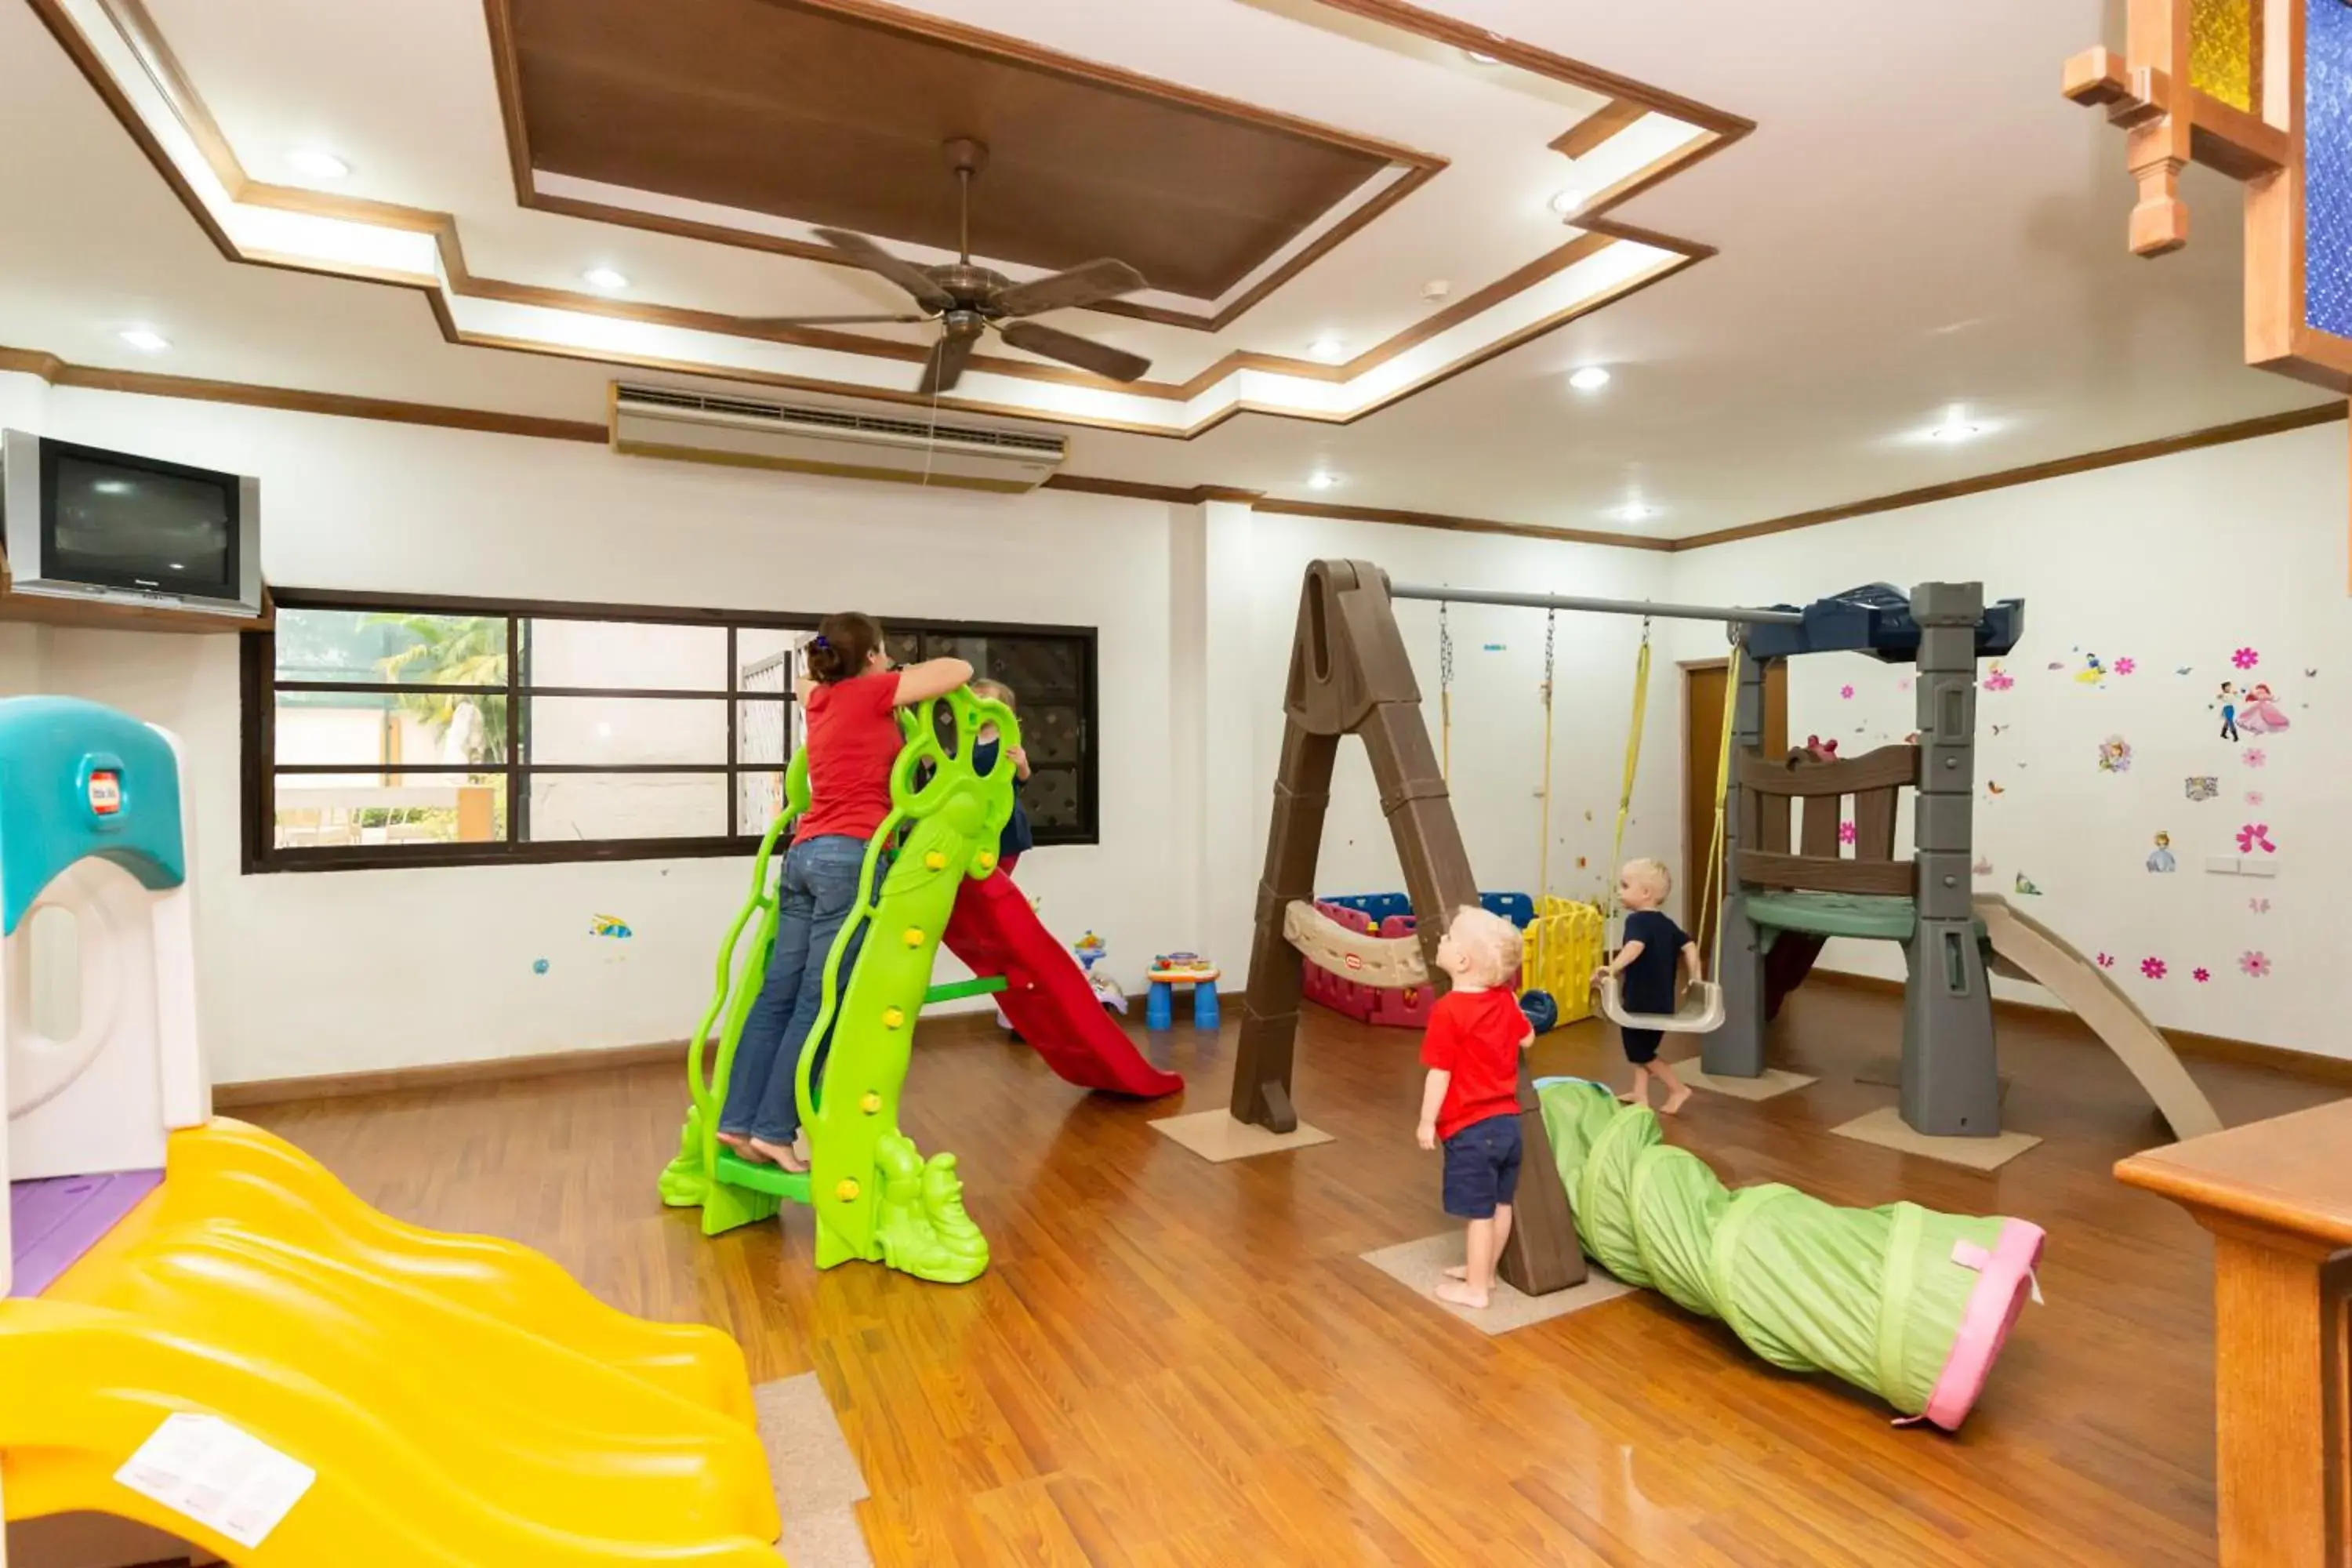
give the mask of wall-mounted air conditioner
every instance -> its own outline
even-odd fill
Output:
[[[612,390],[611,447],[623,454],[1003,492],[1031,490],[1054,473],[1066,458],[1066,443],[1058,437],[933,421],[928,417],[902,418],[673,388],[614,383]]]

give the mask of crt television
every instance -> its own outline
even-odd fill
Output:
[[[14,593],[154,605],[241,616],[259,616],[262,607],[258,547],[258,480],[252,479],[11,431],[0,431],[0,530]]]

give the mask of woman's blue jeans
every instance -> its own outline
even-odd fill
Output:
[[[719,1130],[780,1146],[792,1142],[799,1125],[795,1092],[797,1064],[822,1007],[824,971],[831,948],[856,902],[866,843],[858,837],[827,834],[792,845],[785,857],[780,881],[778,927],[761,989],[747,1015],[738,1041]],[[853,938],[836,976],[837,994],[845,991],[864,931],[862,926]],[[820,1082],[832,1032],[817,1042],[811,1083]]]

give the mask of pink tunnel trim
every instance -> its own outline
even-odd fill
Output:
[[[2025,1300],[2047,1235],[2041,1226],[2019,1219],[2004,1219],[1999,1239],[1990,1252],[1966,1241],[1954,1246],[1953,1262],[1979,1269],[1979,1277],[1967,1304],[1955,1342],[1922,1414],[1924,1418],[1948,1430],[1957,1430],[1974,1405]]]

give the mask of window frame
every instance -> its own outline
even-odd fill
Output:
[[[278,679],[275,628],[241,637],[240,804],[242,868],[244,875],[448,866],[528,865],[747,856],[755,852],[769,825],[740,823],[741,777],[776,772],[774,765],[740,761],[741,707],[746,700],[775,701],[783,710],[788,739],[798,698],[791,685],[779,696],[740,690],[737,639],[741,630],[814,631],[819,615],[282,587],[272,584],[278,609],[437,615],[503,619],[508,624],[505,685]],[[404,763],[391,770],[339,763],[278,764],[276,754],[276,714],[279,691],[497,694],[507,702],[508,744],[499,764]],[[416,774],[498,774],[505,782],[507,834],[488,842],[288,847],[277,843],[276,795],[279,777],[375,771]],[[727,690],[620,688],[526,685],[523,624],[533,618],[722,628],[728,633]],[[536,697],[723,701],[726,712],[726,760],[719,763],[539,763],[529,761],[529,700]],[[723,777],[730,833],[683,837],[532,840],[527,837],[532,776],[618,773]],[[1038,847],[1099,844],[1098,629],[1093,626],[882,616],[893,636],[1059,639],[1079,643],[1079,821],[1070,826],[1034,829]]]

